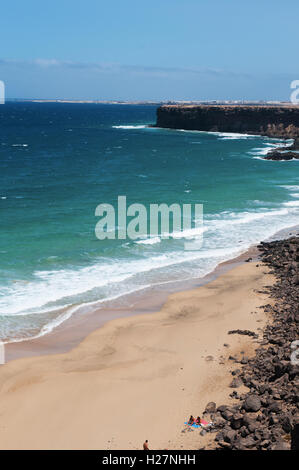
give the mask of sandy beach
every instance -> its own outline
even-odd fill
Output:
[[[253,261],[235,267],[204,286],[170,295],[160,311],[151,314],[115,319],[88,335],[78,346],[66,353],[13,360],[0,367],[0,443],[1,449],[140,449],[144,440],[148,438],[151,449],[197,449],[212,439],[213,435],[200,436],[199,430],[189,431],[184,424],[189,415],[201,415],[209,401],[231,403],[231,370],[235,367],[228,356],[251,356],[257,346],[257,341],[246,336],[228,335],[228,331],[234,329],[249,329],[258,333],[267,321],[265,310],[258,308],[269,298],[262,292],[263,286],[273,283],[273,276],[268,273],[268,268],[259,262]]]
[[[276,458],[277,451],[289,451],[284,461],[299,449],[299,72],[294,70],[295,45],[299,43],[298,24],[299,2],[223,1],[97,2],[50,1],[2,2],[0,36],[5,44],[0,60],[0,451],[23,464],[56,465],[66,459],[68,466],[120,465],[137,470],[141,464],[200,464],[244,462],[244,451],[251,461]]]

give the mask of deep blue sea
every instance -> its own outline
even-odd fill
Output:
[[[267,238],[279,230],[297,224],[299,220],[299,161],[277,162],[266,161],[261,158],[268,149],[280,144],[279,140],[252,136],[150,128],[146,126],[155,122],[156,106],[151,106],[10,102],[0,107],[0,339],[13,341],[45,334],[71,316],[82,304],[101,305],[108,299],[121,300],[127,293],[140,292],[154,285],[201,277],[214,269],[216,265],[245,251],[249,246]],[[96,218],[95,209],[100,202],[116,205],[118,195],[127,195],[127,204],[174,203],[202,203],[204,207],[204,235],[202,248],[197,251],[184,251],[184,243],[190,234],[183,232],[175,238],[165,239],[161,236],[137,240],[98,240],[95,235]]]

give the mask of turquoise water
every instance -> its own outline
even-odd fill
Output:
[[[208,273],[220,262],[231,258],[279,230],[297,224],[299,219],[299,161],[279,162],[263,161],[262,156],[268,149],[280,144],[280,140],[231,134],[192,132],[150,128],[145,125],[155,122],[156,107],[151,106],[39,103],[8,103],[0,107],[0,203],[1,219],[0,242],[0,339],[15,340],[45,334],[67,318],[82,305],[93,303],[100,305],[108,299],[116,299],[119,303],[125,294],[144,290],[156,284],[199,277]],[[126,195],[128,205],[132,203],[202,203],[204,207],[204,236],[202,249],[192,252],[184,250],[187,232],[174,239],[155,238],[143,240],[98,240],[95,235],[95,208],[102,202],[116,205],[118,195]]]

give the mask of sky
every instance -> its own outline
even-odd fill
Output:
[[[0,4],[0,78],[5,84],[6,98],[133,100],[290,100],[290,82],[299,78],[299,0],[84,0],[9,0]]]

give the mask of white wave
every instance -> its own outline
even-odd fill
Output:
[[[287,206],[291,207],[295,207],[299,206],[299,201],[288,201],[290,202],[285,202],[284,205]]]
[[[299,193],[291,193],[290,196],[293,197],[299,198]]]
[[[203,227],[196,227],[188,229],[187,229],[180,231],[171,232],[166,232],[157,237],[153,237],[137,241],[136,243],[141,244],[155,244],[161,242],[161,238],[162,240],[171,239],[186,239],[195,238],[202,234],[206,229]]]
[[[46,271],[36,271],[34,280],[24,285],[14,285],[10,287],[3,287],[0,291],[0,309],[1,315],[22,315],[26,314],[31,315],[43,311],[47,311],[67,306],[75,302],[81,295],[96,289],[103,288],[107,289],[111,284],[118,285],[138,274],[168,266],[175,263],[184,261],[186,257],[183,252],[180,256],[176,253],[156,255],[148,259],[140,259],[126,260],[122,262],[116,259],[112,260],[99,259],[97,264],[79,269],[70,269]]]
[[[188,238],[186,239],[193,238],[198,237],[198,236],[203,234],[203,232],[207,229],[204,227],[194,227],[196,228],[185,229],[185,230],[173,232],[172,234],[163,234],[163,236],[171,237],[175,239],[179,239]]]
[[[250,138],[261,137],[260,135],[237,133],[228,132],[208,131],[197,130],[179,129],[175,129],[169,128],[169,130],[177,131],[181,132],[194,133],[208,134],[223,138],[222,140],[227,139],[245,139]]]
[[[281,185],[281,187],[286,189],[290,191],[295,191],[299,190],[299,185]]]
[[[260,220],[265,218],[279,216],[288,214],[288,209],[285,208],[277,210],[272,210],[257,212],[251,212],[247,211],[240,214],[236,213],[231,213],[223,214],[223,218],[220,220],[211,220],[205,221],[205,229],[210,228],[210,224],[213,228],[217,228],[217,229],[233,225],[246,224],[250,223],[254,221]]]
[[[277,146],[279,147],[283,147],[287,148],[293,145],[294,141],[293,139],[288,139],[288,140],[280,142]]]
[[[269,146],[269,145],[266,147],[258,148],[254,148],[252,151],[248,152],[250,155],[254,155],[258,156],[267,155],[267,153],[271,150],[273,150],[273,146]]]
[[[95,289],[100,289],[104,292],[110,284],[124,283],[137,274],[143,273],[188,260],[188,252],[176,252],[156,254],[152,257],[147,259],[133,259],[124,261],[101,258],[93,265],[79,269],[72,269],[41,271],[35,271],[33,280],[25,284],[1,287],[0,310],[3,315],[31,314],[42,309],[46,311],[55,308],[65,306],[80,300],[80,296]],[[234,213],[221,213],[218,218],[205,219],[204,226],[172,233],[165,233],[160,237],[150,238],[136,242],[142,245],[160,243],[160,239],[172,238],[178,241],[198,237],[204,233],[209,232],[208,238],[215,243],[219,235],[228,237],[227,243],[234,236],[238,237],[240,230],[232,229],[232,226],[251,226],[255,231],[256,225],[251,223],[261,221],[264,228],[264,220],[269,219],[271,226],[278,230],[284,217],[288,215],[289,211],[299,205],[299,201],[291,201],[291,203],[286,203],[283,209],[256,212]],[[277,219],[276,226],[270,222]],[[263,230],[256,241],[264,234]],[[216,246],[211,249],[211,256]],[[190,259],[195,259],[194,253]],[[212,231],[217,235],[211,235]]]
[[[249,134],[231,133],[224,133],[218,132],[220,133],[215,133],[220,139],[221,140],[240,140],[244,139],[260,137],[258,136]]]
[[[71,316],[79,307],[104,302],[165,282],[171,282],[175,279],[180,280],[204,276],[213,270],[219,263],[232,258],[243,252],[250,246],[269,237],[279,230],[295,225],[298,221],[298,209],[299,201],[291,201],[278,209],[262,209],[238,213],[227,211],[205,217],[203,227],[170,234],[174,244],[171,252],[171,240],[167,245],[167,251],[162,252],[160,243],[167,235],[135,241],[142,249],[142,245],[153,245],[154,255],[131,259],[115,259],[99,258],[90,266],[78,269],[76,267],[62,270],[36,271],[31,282],[15,284],[1,288],[0,311],[2,315],[37,315],[44,311],[45,319],[50,318],[39,332],[39,336],[46,334]],[[184,251],[184,239],[201,237],[204,231],[204,245],[202,249],[194,252]],[[47,312],[55,312],[62,307],[65,311],[54,319],[48,316]],[[129,244],[126,250],[135,245],[136,255],[136,245]],[[294,184],[291,188],[298,188]]]
[[[114,127],[112,128],[119,129],[143,129],[149,127],[146,125],[115,125],[111,127]]]
[[[260,158],[268,154],[269,152],[270,151],[283,147],[285,148],[291,146],[293,142],[293,140],[281,141],[277,138],[278,141],[274,143],[266,142],[263,143],[264,147],[258,147],[251,150],[253,151],[246,152],[250,155],[254,155],[254,157],[253,158],[265,161],[270,161],[263,158]]]
[[[28,147],[28,144],[12,144],[13,147]]]
[[[66,312],[59,315],[53,320],[43,326],[38,333],[32,336],[27,337],[15,338],[12,339],[7,341],[4,341],[3,344],[16,343],[30,340],[37,339],[45,335],[50,333],[56,328],[66,321],[71,318],[73,314],[76,310],[76,307],[75,307],[68,309]]]
[[[215,134],[221,137],[231,138],[229,137],[235,138],[239,138],[256,137],[260,137],[260,136],[252,134],[239,133],[225,132],[216,132],[212,133]]]
[[[136,241],[135,243],[139,244],[150,245],[151,245],[162,242],[160,237],[151,237],[153,238],[149,238]]]

